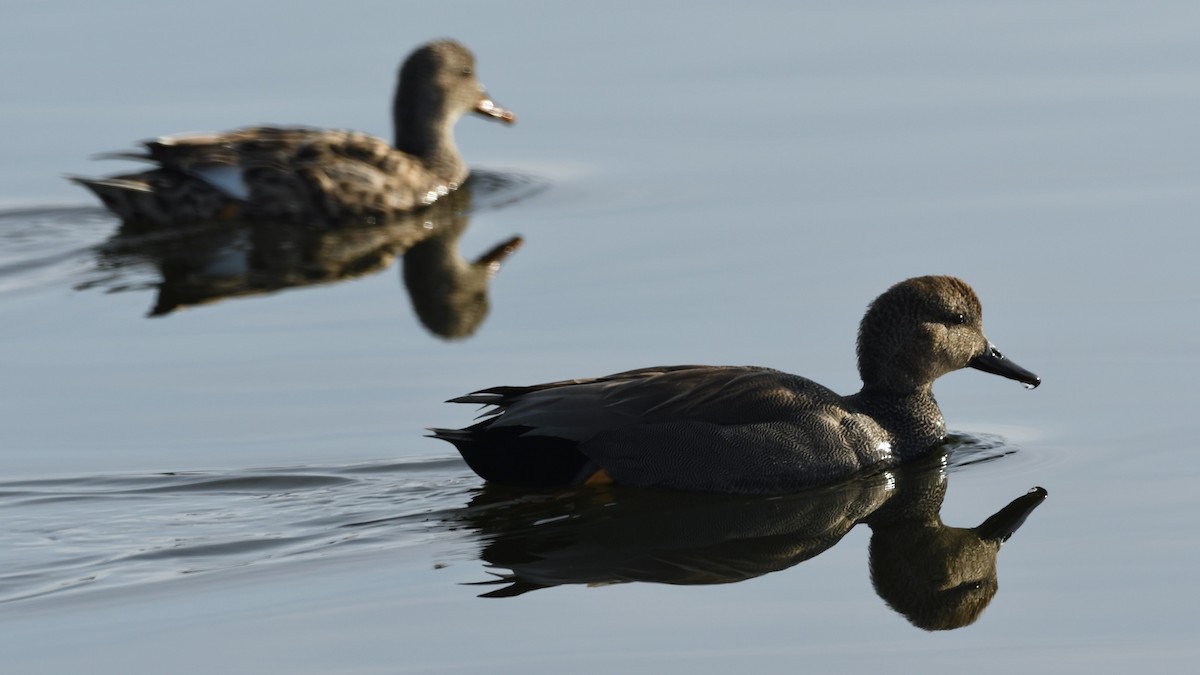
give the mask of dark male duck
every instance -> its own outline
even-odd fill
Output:
[[[858,366],[864,385],[858,393],[844,397],[810,380],[768,368],[694,365],[645,368],[601,377],[533,385],[493,387],[454,399],[450,402],[492,405],[484,420],[462,430],[432,429],[433,436],[454,443],[472,470],[490,482],[515,486],[550,487],[608,483],[730,493],[781,493],[832,482],[873,467],[891,466],[922,455],[943,442],[946,425],[930,388],[936,378],[969,366],[1037,387],[1041,379],[1003,356],[983,334],[981,305],[975,292],[962,280],[946,276],[924,276],[897,283],[871,303],[861,323],[858,338]]]
[[[250,127],[222,133],[187,134],[145,141],[141,152],[109,154],[105,157],[141,160],[158,166],[148,171],[105,178],[69,177],[73,181],[94,191],[108,208],[127,222],[161,225],[184,222],[239,219],[326,225],[392,217],[425,206],[462,184],[469,172],[454,143],[453,126],[464,113],[474,112],[512,124],[516,116],[493,103],[476,77],[474,55],[458,42],[441,39],[417,48],[401,66],[393,107],[394,143],[362,132],[295,127]]]

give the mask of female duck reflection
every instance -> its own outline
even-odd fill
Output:
[[[471,262],[463,258],[458,249],[458,240],[468,227],[473,179],[424,210],[379,224],[314,229],[288,224],[260,223],[217,224],[163,237],[121,231],[100,249],[97,267],[104,277],[78,285],[78,289],[99,286],[115,291],[146,287],[128,283],[131,269],[150,263],[158,269],[157,298],[149,316],[162,316],[183,308],[231,298],[267,294],[290,288],[331,283],[366,276],[386,268],[398,256],[403,256],[403,279],[419,319],[433,334],[446,339],[467,338],[477,330],[489,311],[489,283],[503,261],[523,243],[518,235],[501,242]]]
[[[479,584],[504,584],[480,597],[508,597],[563,584],[599,584],[640,581],[687,585],[736,582],[792,567],[833,547],[853,526],[864,522],[872,531],[869,549],[871,577],[876,590],[886,603],[918,627],[933,631],[967,626],[976,620],[998,590],[996,559],[1002,545],[1047,496],[1045,489],[1034,487],[972,529],[944,525],[939,512],[946,491],[949,447],[919,462],[831,487],[782,496],[758,497],[615,488],[550,495],[534,501],[502,488],[488,487],[474,499],[464,515],[484,543],[480,558],[490,566],[511,571]]]

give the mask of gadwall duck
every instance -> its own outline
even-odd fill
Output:
[[[965,282],[945,275],[909,279],[890,288],[870,305],[861,323],[858,338],[858,368],[864,384],[858,393],[844,397],[808,379],[767,368],[693,365],[645,368],[597,378],[562,381],[530,386],[500,386],[456,398],[449,402],[491,405],[484,420],[464,429],[431,429],[432,435],[455,445],[473,471],[489,482],[518,486],[547,487],[610,483],[732,493],[781,493],[832,482],[873,467],[894,465],[922,455],[938,445],[945,437],[945,423],[931,390],[933,381],[945,374],[968,366],[1037,387],[1040,378],[1002,356],[983,334],[979,298]]]
[[[395,144],[361,132],[305,128],[251,127],[223,133],[178,135],[144,142],[142,151],[105,156],[151,162],[158,167],[145,172],[102,178],[68,177],[97,194],[107,207],[127,222],[157,225],[185,222],[238,219],[324,224],[385,219],[428,205],[461,184],[469,174],[453,139],[453,126],[460,116],[471,111],[511,124],[516,116],[493,103],[476,77],[474,55],[457,41],[434,41],[414,50],[401,67],[393,107]]]

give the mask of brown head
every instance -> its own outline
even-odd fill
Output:
[[[453,40],[438,40],[423,45],[410,54],[401,66],[393,107],[395,142],[397,149],[421,158],[434,165],[459,160],[453,144],[452,127],[463,114],[473,112],[508,123],[515,123],[515,115],[495,104],[477,79],[474,55],[463,45]]]
[[[1036,386],[1041,382],[1037,376],[1004,358],[987,339],[983,331],[981,303],[973,290],[963,280],[948,276],[926,276],[908,279],[893,286],[871,303],[860,325],[858,340],[858,363],[865,390],[885,390],[903,394],[928,389],[934,380],[947,373],[966,367],[972,367]]]

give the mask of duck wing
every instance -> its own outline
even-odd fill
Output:
[[[142,161],[157,165],[152,172],[114,177],[128,188],[167,194],[196,181],[239,203],[241,215],[259,219],[337,222],[353,218],[389,218],[428,204],[454,188],[425,168],[418,159],[397,150],[382,138],[359,132],[298,127],[245,127],[228,132],[183,134],[144,141],[139,151],[108,153],[101,157]],[[79,181],[96,186],[98,180]],[[200,219],[218,214],[199,214]]]
[[[552,438],[571,441],[576,449],[621,484],[739,492],[779,492],[825,483],[887,459],[886,434],[871,418],[847,409],[838,394],[807,379],[766,368],[715,366],[677,366],[641,369],[593,379],[565,381],[525,387],[496,387],[453,400],[497,406],[471,431],[477,434],[518,432],[521,439]]]
[[[799,406],[809,405],[816,400],[836,400],[837,395],[816,383],[772,369],[749,367],[681,365],[638,369],[595,378],[567,380],[528,386],[488,388],[450,401],[496,406],[484,416],[495,416],[489,427],[529,427],[528,434],[558,436],[582,442],[600,431],[624,426],[689,421],[705,421],[722,424],[752,423],[787,417]]]

